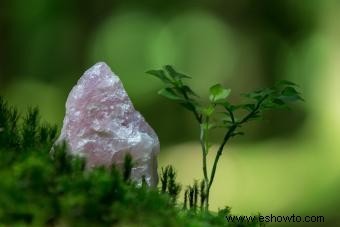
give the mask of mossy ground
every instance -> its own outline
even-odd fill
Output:
[[[78,157],[71,157],[63,147],[58,147],[51,153],[51,148],[57,136],[57,127],[40,123],[38,109],[29,109],[26,114],[20,115],[15,108],[11,107],[0,97],[0,226],[156,226],[257,226],[259,223],[228,223],[224,216],[229,215],[229,210],[223,210],[216,214],[195,209],[183,209],[183,205],[178,204],[171,195],[159,189],[145,186],[138,187],[121,174],[114,166],[110,169],[98,167],[90,171],[85,170],[85,160]]]

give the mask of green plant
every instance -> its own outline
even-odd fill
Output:
[[[51,148],[57,136],[57,127],[46,124],[41,124],[38,108],[31,108],[21,117],[17,110],[9,105],[0,97],[0,226],[138,226],[167,226],[171,227],[186,226],[200,227],[219,226],[258,226],[258,223],[230,223],[225,220],[225,214],[215,214],[208,212],[196,212],[199,191],[197,183],[192,187],[190,209],[178,208],[176,200],[180,191],[181,187],[176,181],[176,172],[172,166],[163,167],[161,175],[162,183],[161,192],[156,188],[148,188],[144,177],[140,188],[130,178],[131,172],[134,162],[130,154],[126,154],[121,172],[113,164],[110,168],[98,167],[86,171],[86,158],[75,156],[67,152],[65,144]]]
[[[188,85],[184,83],[183,79],[190,79],[191,77],[176,71],[172,66],[166,65],[164,69],[147,71],[147,73],[157,77],[165,84],[165,88],[161,89],[158,94],[175,101],[179,103],[188,110],[192,112],[199,125],[200,131],[200,141],[202,152],[203,174],[205,185],[200,187],[205,189],[204,198],[205,208],[208,209],[209,203],[209,196],[210,190],[214,181],[216,171],[219,160],[225,146],[230,139],[236,136],[245,134],[240,129],[245,124],[252,120],[261,118],[266,110],[281,108],[287,108],[287,104],[294,101],[303,100],[300,94],[297,90],[297,85],[289,81],[283,80],[278,82],[271,88],[267,88],[244,94],[242,95],[251,101],[236,105],[227,100],[232,90],[224,88],[221,84],[217,84],[210,87],[209,92],[209,103],[204,105],[199,101],[199,97]],[[220,128],[224,129],[224,135],[215,155],[215,158],[209,175],[207,164],[207,156],[211,147],[209,136],[212,130]],[[189,196],[191,191],[189,189]]]
[[[201,193],[198,188],[198,184],[196,180],[192,186],[189,185],[186,190],[184,194],[184,202],[189,201],[189,208],[195,212],[197,208],[198,198],[199,194]],[[185,203],[184,207],[188,206]]]
[[[72,155],[66,151],[65,144],[54,148],[52,153],[50,149],[57,136],[57,127],[40,123],[40,116],[37,108],[29,109],[22,117],[15,108],[11,107],[0,97],[0,222],[0,226],[152,226],[234,226],[234,224],[226,221],[224,216],[203,212],[192,212],[196,199],[192,191],[192,209],[182,209],[177,207],[176,201],[181,187],[176,181],[176,172],[170,165],[162,169],[161,177],[162,181],[162,194],[155,188],[146,187],[145,177],[141,187],[137,187],[135,183],[130,180],[131,170],[134,163],[130,155],[126,154],[122,171],[118,171],[114,165],[110,168],[97,167],[90,171],[85,170],[86,159]]]
[[[181,190],[181,185],[177,183],[176,182],[177,173],[171,165],[169,165],[164,168],[161,168],[161,174],[160,178],[161,182],[161,192],[167,192],[170,196],[172,199],[173,203],[175,203],[179,194]]]
[[[130,155],[126,154],[121,171],[114,165],[109,168],[98,167],[90,170],[86,170],[86,159],[72,155],[66,150],[66,145],[57,146],[51,151],[52,146],[57,136],[57,128],[45,123],[41,125],[39,112],[37,108],[30,108],[25,114],[20,115],[17,110],[9,105],[0,97],[0,226],[171,226],[235,226],[239,224],[243,226],[258,226],[258,222],[246,223],[230,223],[225,220],[226,213],[218,214],[197,210],[198,196],[202,196],[201,191],[204,186],[195,183],[190,192],[190,207],[185,209],[179,208],[176,200],[180,191],[181,187],[176,181],[176,172],[172,166],[162,167],[161,178],[162,186],[160,191],[156,188],[148,188],[144,177],[141,187],[137,186],[130,178],[132,168],[134,163]]]

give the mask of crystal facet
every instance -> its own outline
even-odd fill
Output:
[[[76,85],[69,94],[66,104],[66,113],[61,134],[56,143],[57,144],[66,143],[69,152],[75,155],[85,156],[87,163],[87,168],[103,165],[110,166],[114,163],[118,167],[122,167],[126,153],[130,153],[133,159],[134,165],[130,178],[140,184],[143,177],[150,186],[156,186],[158,181],[157,170],[157,155],[159,152],[159,141],[157,135],[147,123],[140,113],[136,111],[121,82],[118,76],[115,75],[105,63],[99,62],[85,72]]]

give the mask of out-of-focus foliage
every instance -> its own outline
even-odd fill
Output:
[[[0,93],[23,110],[29,105],[39,105],[41,111],[49,121],[61,125],[65,100],[70,89],[85,70],[97,61],[106,61],[121,78],[128,92],[136,106],[157,131],[164,146],[175,143],[195,139],[194,124],[185,112],[153,95],[159,86],[156,81],[147,80],[143,73],[145,69],[160,67],[166,64],[176,65],[183,71],[196,76],[192,83],[199,95],[207,94],[206,81],[227,83],[238,92],[249,90],[270,85],[274,81],[297,74],[291,70],[300,58],[294,52],[307,44],[309,37],[316,30],[321,2],[313,1],[304,4],[291,1],[260,1],[245,0],[241,3],[229,0],[199,1],[182,1],[160,2],[155,0],[139,1],[135,0],[123,1],[100,0],[95,2],[74,0],[29,1],[27,7],[22,5],[20,0],[5,0],[0,2]],[[290,131],[283,125],[277,122],[274,128],[265,125],[261,128],[253,125],[253,130],[258,130],[258,138],[270,137]],[[279,115],[292,121],[289,125],[298,129],[305,115],[303,110],[289,116]],[[180,132],[170,123],[176,111],[177,120],[185,126]],[[306,71],[298,75],[307,78],[310,74]]]

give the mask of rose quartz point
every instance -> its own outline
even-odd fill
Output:
[[[68,97],[66,104],[66,113],[62,127],[61,134],[56,143],[59,144],[65,142],[68,148],[68,151],[75,155],[85,156],[87,163],[87,168],[91,168],[102,165],[107,166],[114,164],[119,167],[123,166],[125,154],[130,153],[133,159],[134,165],[132,169],[131,178],[140,185],[143,177],[150,186],[156,186],[158,182],[157,165],[157,156],[159,152],[159,141],[155,132],[148,124],[140,113],[136,111],[120,80],[105,63],[100,62],[88,69],[73,88]]]

